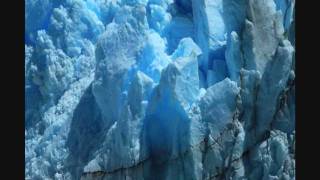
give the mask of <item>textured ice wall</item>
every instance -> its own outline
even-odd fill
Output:
[[[25,151],[26,179],[210,179],[295,179],[295,132],[294,13],[295,0],[54,0],[26,0],[25,23],[25,96],[26,100],[25,121]]]

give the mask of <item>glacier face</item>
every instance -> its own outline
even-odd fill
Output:
[[[294,0],[53,0],[25,0],[25,175],[26,179],[207,179],[295,179],[295,75]]]

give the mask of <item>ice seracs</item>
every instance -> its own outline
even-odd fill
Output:
[[[59,1],[39,0],[26,0],[25,65],[26,126],[25,131],[26,179],[155,179],[242,179],[295,179],[295,75],[294,0],[98,0],[63,0]]]

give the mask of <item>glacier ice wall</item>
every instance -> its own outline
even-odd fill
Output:
[[[51,0],[25,0],[25,175],[26,179],[171,179],[295,179],[295,15],[295,0]]]

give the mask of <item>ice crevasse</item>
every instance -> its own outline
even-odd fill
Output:
[[[183,179],[246,179],[250,180],[263,179],[295,179],[295,37],[294,0],[51,0],[25,0],[25,168],[25,179],[33,179],[148,179],[170,180]]]

